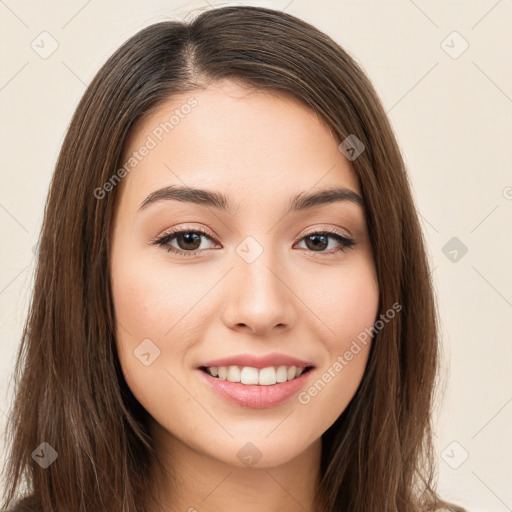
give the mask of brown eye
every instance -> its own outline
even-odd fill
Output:
[[[305,236],[302,240],[305,240],[306,248],[313,252],[331,254],[352,246],[356,244],[354,240],[335,232],[316,232]],[[332,251],[325,251],[329,246],[329,239],[334,239],[339,246],[342,246]]]
[[[192,256],[205,251],[201,247],[202,238],[212,241],[212,237],[207,233],[200,229],[183,229],[169,232],[157,240],[152,243],[158,246],[162,246],[166,251],[185,256]],[[355,244],[354,240],[335,232],[328,232],[311,233],[302,238],[306,244],[306,248],[310,251],[328,256],[339,251],[349,248]],[[335,246],[328,251],[326,250],[330,244],[330,240],[335,240]]]
[[[321,250],[325,249],[328,245],[328,236],[321,234],[313,234],[305,237],[306,244],[308,248],[315,251],[317,250]]]
[[[180,249],[187,250],[196,250],[200,247],[201,243],[201,235],[199,235],[195,232],[187,231],[188,232],[183,232],[176,235],[175,234],[175,238]]]
[[[211,235],[200,229],[183,229],[169,232],[152,243],[158,246],[162,246],[167,251],[186,256],[192,256],[200,252],[204,252],[200,248],[203,239],[212,240]],[[173,241],[177,246],[171,244]]]

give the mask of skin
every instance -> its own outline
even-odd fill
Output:
[[[260,410],[230,403],[206,386],[198,373],[201,362],[235,354],[280,352],[313,362],[316,369],[309,375],[308,388],[328,370],[364,329],[373,326],[378,310],[378,286],[363,208],[347,200],[284,215],[286,201],[300,192],[310,193],[334,185],[362,194],[351,163],[338,149],[338,142],[318,116],[295,98],[281,94],[249,90],[227,79],[169,100],[137,126],[130,139],[128,153],[142,146],[153,130],[192,95],[199,103],[118,185],[110,265],[114,304],[118,323],[117,348],[123,372],[132,392],[152,417],[152,434],[158,451],[174,476],[163,482],[151,482],[167,510],[236,511],[280,511],[313,510],[313,496],[319,477],[322,435],[342,413],[359,386],[368,359],[369,343],[305,406],[295,396],[280,405]],[[167,200],[157,202],[138,212],[140,205],[152,191],[175,184],[223,192],[238,209],[235,216],[207,206]],[[192,231],[201,227],[215,234],[201,237],[200,256],[180,256],[150,242],[167,230],[182,227]],[[357,241],[354,246],[344,249],[335,238],[328,237],[329,246],[315,251],[306,245],[305,235],[335,229]],[[264,250],[256,260],[248,264],[235,250],[250,235]],[[146,367],[133,352],[147,338],[160,350],[160,355]],[[262,456],[254,466],[245,465],[236,455],[250,441]],[[188,246],[177,238],[169,244],[185,252]]]

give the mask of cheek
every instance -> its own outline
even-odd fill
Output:
[[[126,259],[112,269],[112,279],[113,299],[121,337],[129,333],[134,341],[150,338],[157,340],[169,337],[177,338],[174,334],[182,329],[194,307],[204,293],[206,284],[190,266],[177,270],[164,265],[153,257],[141,255],[132,260]]]
[[[174,272],[170,269],[158,265],[149,258],[141,255],[133,258],[117,258],[118,264],[112,266],[112,292],[117,324],[116,335],[117,352],[126,382],[137,400],[154,416],[167,413],[166,404],[172,402],[181,409],[193,407],[193,398],[184,392],[173,376],[177,374],[175,369],[185,365],[184,359],[190,346],[191,332],[190,321],[194,305],[199,299],[202,289],[197,280],[183,272]]]
[[[320,301],[321,293],[317,294],[316,312],[328,329],[328,333],[323,340],[327,356],[313,381],[298,396],[298,401],[308,411],[307,416],[313,422],[318,421],[311,418],[322,418],[320,429],[323,431],[330,427],[347,406],[359,387],[365,370],[371,345],[371,335],[378,311],[379,291],[373,265],[369,259],[345,272],[340,272],[340,280],[332,282],[325,301]]]
[[[204,326],[210,319],[209,314],[217,309],[210,301],[219,275],[214,268],[202,273],[195,264],[170,265],[165,259],[167,255],[158,251],[137,251],[137,247],[123,248],[121,241],[114,249],[111,268],[112,294],[117,324],[116,333],[117,352],[125,378],[136,398],[144,405],[169,401],[169,396],[174,396],[180,403],[191,399],[182,389],[173,376],[181,382],[189,377],[184,370],[190,365],[190,352],[205,335]],[[130,258],[124,257],[123,254],[132,254]]]
[[[323,340],[331,356],[342,353],[350,347],[351,341],[356,339],[362,333],[374,324],[378,312],[379,290],[373,262],[370,257],[360,259],[352,265],[341,269],[335,273],[326,274],[308,284],[309,288],[303,290],[304,296],[308,297],[308,304],[324,326],[327,334]]]

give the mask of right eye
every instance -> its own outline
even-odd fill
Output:
[[[205,237],[211,240],[211,237],[209,233],[199,228],[192,229],[178,229],[169,231],[152,243],[154,244],[163,247],[166,251],[185,256],[193,256],[200,252],[201,238]],[[174,240],[178,243],[178,248],[170,244]]]

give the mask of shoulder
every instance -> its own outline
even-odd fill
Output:
[[[32,506],[27,506],[21,503],[19,503],[8,509],[0,509],[0,512],[41,512],[41,508]]]
[[[41,512],[41,508],[39,504],[33,495],[29,495],[19,499],[11,508],[7,509],[0,509],[0,512]]]
[[[457,505],[447,504],[449,505],[444,506],[441,508],[436,508],[434,512],[467,512],[467,510]]]

